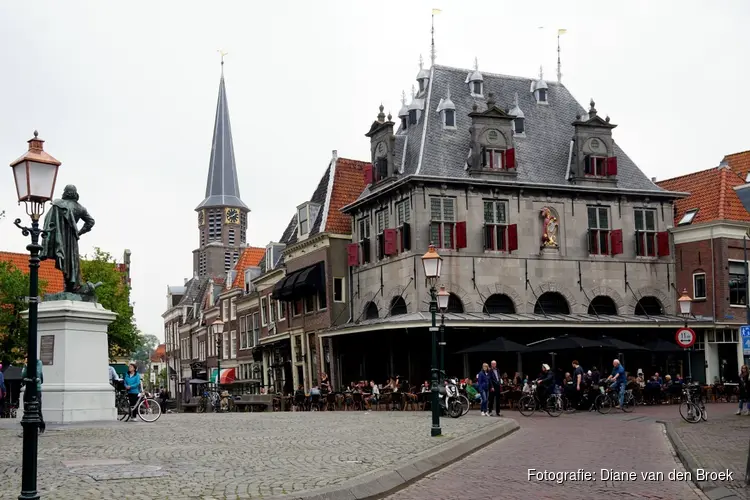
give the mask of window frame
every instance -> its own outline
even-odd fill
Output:
[[[612,249],[610,240],[612,231],[611,222],[611,207],[603,205],[587,205],[588,246],[590,255],[609,255]],[[588,211],[592,209],[596,209],[596,215],[597,227],[591,228],[591,222]],[[606,210],[607,228],[601,227],[600,210],[602,209]]]
[[[362,264],[370,263],[372,260],[370,253],[371,225],[370,216],[366,215],[357,220],[357,231],[358,237],[362,258]]]
[[[375,227],[377,247],[377,252],[376,259],[382,259],[386,257],[385,252],[385,235],[384,231],[390,227],[390,218],[389,207],[385,207],[375,212]]]
[[[397,253],[402,253],[406,251],[406,246],[404,243],[404,224],[410,224],[411,218],[411,209],[410,198],[406,198],[395,203],[394,211],[395,213],[397,236]]]
[[[508,229],[509,225],[508,218],[508,212],[509,204],[508,200],[492,200],[484,199],[483,202],[484,241],[485,251],[493,251],[508,252]],[[497,222],[497,211],[498,203],[504,207],[505,222]],[[485,219],[487,214],[486,209],[487,203],[492,205],[493,222],[489,222]],[[491,245],[488,245],[488,236],[491,229]],[[496,243],[502,238],[502,247]],[[499,237],[501,233],[502,237]]]
[[[451,109],[442,109],[443,117],[443,127],[447,129],[456,129],[456,114],[455,110]],[[449,115],[452,119],[452,123],[450,125],[448,122]]]
[[[275,324],[276,322],[275,311],[276,307],[275,302],[269,295],[267,303],[268,307],[268,318],[269,324]]]
[[[220,334],[222,341],[222,350],[221,355],[223,360],[229,359],[230,351],[231,347],[230,342],[230,332],[225,331]]]
[[[678,226],[691,224],[697,215],[699,208],[690,209],[685,212],[677,224]]]
[[[260,308],[261,326],[264,327],[268,326],[266,313],[267,315],[266,306],[266,298],[267,297],[263,296],[260,299]]]
[[[230,320],[237,320],[237,316],[236,297],[234,297],[229,300],[230,304]]]
[[[483,82],[480,80],[474,80],[469,83],[471,83],[470,92],[473,96],[483,96]]]
[[[225,299],[222,299],[221,304],[221,309],[222,315],[221,313],[222,318],[221,318],[223,322],[225,322],[229,321],[229,300]]]
[[[655,208],[645,207],[638,207],[634,209],[634,221],[636,245],[636,256],[653,258],[658,257],[658,245],[657,236],[658,232],[657,223],[657,212]],[[647,229],[647,213],[653,213],[653,229]],[[643,229],[638,229],[638,222],[640,218]],[[649,252],[649,242],[652,245]]]
[[[237,357],[237,332],[236,330],[232,330],[229,337],[230,339],[230,359],[236,359]]]
[[[306,203],[297,209],[297,218],[298,234],[300,237],[308,235],[310,232],[310,218],[309,203]],[[303,221],[307,226],[307,230],[303,232],[302,227]],[[304,222],[301,216],[304,210],[305,217]]]
[[[693,300],[707,300],[707,279],[705,271],[700,271],[692,273],[693,293]],[[698,296],[696,289],[696,277],[702,276],[703,280],[703,296]]]
[[[256,312],[252,314],[253,320],[253,326],[252,335],[253,343],[252,347],[255,347],[259,345],[260,336],[260,332],[261,328],[259,318],[259,314],[260,313]]]
[[[439,249],[450,250],[456,248],[456,226],[457,222],[456,209],[457,204],[455,197],[443,196],[430,196],[430,239],[432,244]],[[445,200],[450,200],[453,211],[453,220],[447,219],[445,215]],[[433,218],[433,200],[440,200],[440,219]],[[450,246],[446,246],[444,241],[447,228],[450,232]],[[433,229],[437,226],[438,230],[438,241],[432,241],[433,237]]]
[[[316,299],[315,295],[307,295],[302,299],[303,305],[303,312],[305,315],[314,313],[316,305]],[[308,300],[311,302],[308,304]]]
[[[286,303],[283,301],[277,301],[277,317],[278,321],[282,321],[286,319]]]
[[[584,175],[588,177],[600,178],[604,178],[608,177],[607,166],[607,156],[591,155],[587,155],[587,163],[584,167]]]
[[[295,299],[293,302],[292,312],[292,316],[294,317],[298,317],[302,315],[303,313],[303,300],[301,299]]]
[[[316,307],[317,311],[323,311],[327,310],[328,306],[327,290],[324,288],[323,290],[315,295],[316,299]]]
[[[239,319],[239,326],[238,326],[240,333],[240,344],[239,349],[244,350],[248,348],[247,343],[246,330],[246,326],[247,316],[241,316]]]
[[[733,259],[728,259],[727,272],[728,279],[727,283],[729,288],[728,291],[728,298],[730,307],[740,307],[744,308],[747,307],[747,283],[743,281],[746,277],[746,272],[744,268],[745,262],[741,260]],[[745,299],[745,303],[736,303],[732,302],[732,297],[733,293],[739,296],[744,293]],[[734,273],[731,272],[731,264],[736,264],[743,265],[743,269],[742,274]],[[731,276],[741,276],[743,280],[740,280],[739,286],[733,291]]]
[[[332,286],[333,290],[333,303],[346,303],[345,284],[345,277],[333,277],[333,282]],[[340,298],[338,301],[336,298],[336,284],[338,279],[340,284],[341,289],[340,292]]]
[[[537,89],[537,102],[540,103],[547,103],[548,101],[548,89],[544,88],[541,88]]]
[[[507,170],[506,156],[507,150],[495,147],[485,147],[483,150],[484,157],[483,162],[484,167],[492,170]],[[496,161],[499,158],[500,167],[495,165]]]

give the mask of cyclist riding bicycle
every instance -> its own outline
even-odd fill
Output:
[[[554,388],[555,384],[554,373],[550,369],[549,365],[543,363],[542,368],[542,374],[538,380],[537,378],[537,397],[544,405],[546,398],[554,393]]]
[[[624,401],[626,382],[626,378],[624,366],[620,362],[618,358],[613,361],[613,370],[611,375],[606,380],[611,383],[610,388],[619,392],[619,408],[622,408]]]

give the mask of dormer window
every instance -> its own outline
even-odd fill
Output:
[[[448,127],[455,128],[455,110],[453,110],[447,109],[443,111],[444,115],[444,123],[445,127]]]
[[[244,273],[244,289],[246,294],[250,293],[251,289],[251,285],[252,275],[249,269],[246,269]]]
[[[486,168],[495,169],[506,169],[506,150],[502,149],[490,148],[484,148],[483,153],[483,161],[482,166]]]
[[[310,232],[316,216],[317,218],[319,206],[310,202],[306,202],[298,207],[298,237],[302,238],[307,236]]]
[[[418,110],[414,109],[410,110],[409,109],[408,119],[408,123],[411,125],[416,125],[418,122]]]
[[[408,121],[407,116],[403,116],[402,118],[401,116],[401,126],[402,130],[407,130],[408,128]]]
[[[678,223],[678,225],[684,225],[691,224],[698,212],[698,209],[693,209],[686,211],[686,212],[683,216]]]
[[[481,95],[483,94],[482,90],[482,83],[484,82],[478,81],[473,81],[475,82],[471,82],[471,93],[475,95]]]
[[[419,93],[420,93],[424,92],[426,80],[425,79],[421,79],[418,81],[419,89]]]
[[[537,99],[538,103],[547,103],[547,89],[545,88],[541,88],[537,90]]]
[[[587,156],[585,160],[584,169],[585,175],[599,176],[603,177],[606,176],[606,158],[602,157],[594,156]]]
[[[472,96],[477,97],[481,97],[483,94],[483,75],[479,72],[478,67],[478,62],[475,57],[474,71],[470,72],[467,76],[465,83],[468,83],[470,92]]]
[[[373,165],[373,182],[377,182],[384,179],[388,176],[387,167],[387,158],[383,157],[376,160]]]
[[[525,133],[525,126],[524,122],[525,118],[521,117],[518,117],[514,119],[514,132],[516,135],[520,135]]]

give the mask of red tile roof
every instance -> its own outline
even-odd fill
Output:
[[[53,260],[45,260],[40,263],[39,274],[39,280],[46,283],[44,291],[49,294],[63,292],[65,289],[64,279],[61,271],[57,270]],[[0,261],[5,262],[9,262],[24,273],[29,273],[29,255],[20,253],[0,252]]]
[[[733,188],[745,184],[744,179],[729,167],[717,167],[658,182],[659,186],[670,191],[685,192],[691,193],[689,197],[676,201],[677,211],[675,219],[676,226],[686,212],[692,209],[699,209],[691,224],[719,220],[750,221],[750,215],[745,208]]]
[[[724,159],[735,173],[743,179],[746,179],[750,172],[750,151],[745,151],[724,156]]]
[[[265,254],[265,249],[257,247],[246,247],[243,251],[239,259],[235,265],[236,276],[232,284],[232,288],[245,288],[244,278],[246,269],[250,267],[258,267]]]
[[[351,217],[341,212],[342,208],[356,200],[365,188],[364,175],[364,168],[369,163],[339,157],[336,161],[334,179],[328,211],[325,232],[340,234],[351,234]]]
[[[158,345],[151,357],[151,361],[154,362],[162,362],[165,360],[166,356],[166,348],[165,344],[162,344]]]

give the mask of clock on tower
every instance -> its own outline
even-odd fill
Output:
[[[239,224],[240,220],[240,211],[236,208],[226,208],[225,213],[225,219],[227,224]]]

